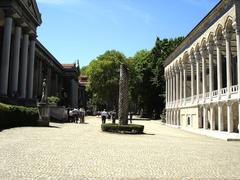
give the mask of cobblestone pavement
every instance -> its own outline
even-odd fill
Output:
[[[104,133],[100,131],[100,119],[93,117],[86,117],[86,124],[60,124],[52,123],[50,128],[38,128],[28,127],[8,129],[0,132],[0,179],[160,179],[164,178],[177,179],[199,178],[204,179],[216,178],[235,179],[240,178],[240,142],[228,142],[196,135],[162,125],[158,122],[154,121],[135,121],[134,123],[145,124],[145,135],[120,135]]]

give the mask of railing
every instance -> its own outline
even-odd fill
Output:
[[[223,88],[222,90],[221,88],[221,95],[225,95],[227,92],[227,88]]]
[[[198,98],[197,94],[192,97],[193,96],[189,97],[188,97],[184,99],[184,98],[174,101],[170,102],[167,103],[167,106],[170,107],[175,105],[179,106],[177,105],[182,105],[182,103],[187,102],[187,103],[192,102],[193,99],[193,103],[194,101],[195,103]],[[233,85],[235,86],[231,86],[230,91],[231,93],[235,93],[239,91],[239,89],[238,85]],[[220,96],[222,96],[226,95],[228,91],[227,88],[222,88],[220,91]],[[212,92],[212,97],[215,97],[219,95],[219,91],[217,90],[213,91]],[[205,94],[205,98],[209,98],[210,97],[210,93],[208,92],[206,93]],[[200,101],[203,100],[203,94],[199,94],[199,99]]]
[[[205,95],[206,98],[209,98],[210,97],[210,93],[208,91]]]
[[[215,97],[218,95],[218,90],[216,90],[212,92],[212,96]]]
[[[232,86],[231,89],[231,93],[232,93],[238,92],[238,85],[234,85],[236,86]]]
[[[192,98],[193,97],[188,97],[187,99],[186,97],[186,102],[190,102]]]

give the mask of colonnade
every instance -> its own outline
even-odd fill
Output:
[[[0,95],[3,97],[11,96],[15,97],[16,96],[25,99],[25,98],[32,99],[33,97],[33,86],[34,68],[35,50],[36,36],[34,33],[30,33],[30,28],[21,25],[23,24],[21,19],[15,19],[10,15],[6,14],[4,21],[4,26],[2,47],[2,53],[0,67]]]
[[[223,120],[224,122],[222,109],[224,102],[227,106],[227,131],[230,133],[234,131],[232,105],[240,99],[240,73],[233,73],[233,60],[237,61],[237,72],[240,72],[240,27],[230,21],[230,25],[223,28],[219,28],[215,34],[211,33],[208,39],[204,39],[201,45],[197,44],[196,47],[191,49],[190,52],[185,52],[183,58],[176,61],[167,67],[165,74],[166,82],[166,110],[167,108],[166,119],[167,124],[180,125],[180,113],[181,109],[191,107],[202,107],[202,115],[199,116],[199,128],[208,129],[210,123],[210,129],[215,130],[216,128],[216,121],[218,126],[217,129],[222,132],[224,129]],[[187,97],[187,85],[188,81],[191,84],[190,89],[190,97]],[[226,87],[223,87],[223,80],[225,74],[226,76]],[[233,83],[233,76],[237,76],[237,85]],[[217,77],[214,76],[214,67],[216,67]],[[226,67],[223,67],[224,57],[226,62]],[[226,68],[226,74],[223,73],[223,68]],[[240,112],[240,106],[238,103],[238,108]],[[238,116],[238,122],[240,122],[239,115]],[[213,82],[216,78],[217,82]],[[213,86],[217,83],[217,87]],[[190,68],[190,73],[187,72]],[[236,59],[232,58],[236,56]],[[202,117],[203,121],[200,120]]]

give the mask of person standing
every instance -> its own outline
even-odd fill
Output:
[[[116,118],[116,114],[115,109],[114,112],[113,110],[111,114],[112,118],[112,123],[115,124]]]
[[[105,124],[106,122],[106,120],[108,116],[108,114],[105,109],[104,109],[101,114],[102,122],[102,124]]]

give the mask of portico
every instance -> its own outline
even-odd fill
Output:
[[[199,128],[222,131],[230,133],[239,133],[240,87],[240,55],[240,13],[240,5],[239,1],[228,1],[222,0],[191,32],[168,58],[165,62],[166,91],[167,93],[166,103],[167,117],[166,123],[187,128],[199,129]],[[175,112],[179,113],[181,117],[172,116]],[[176,120],[172,121],[172,117]],[[174,80],[177,76],[177,81]],[[173,83],[171,88],[171,83]]]
[[[62,90],[68,94],[68,99],[72,98],[73,100],[66,101],[68,107],[78,107],[78,94],[79,84],[78,86],[79,67],[79,63],[73,63],[70,68],[65,68],[37,39],[37,29],[42,23],[41,15],[37,6],[36,0],[1,0],[0,3],[0,101],[16,104],[27,105],[36,105],[36,101],[41,98],[43,78],[46,78],[48,85],[48,95],[61,97]]]

